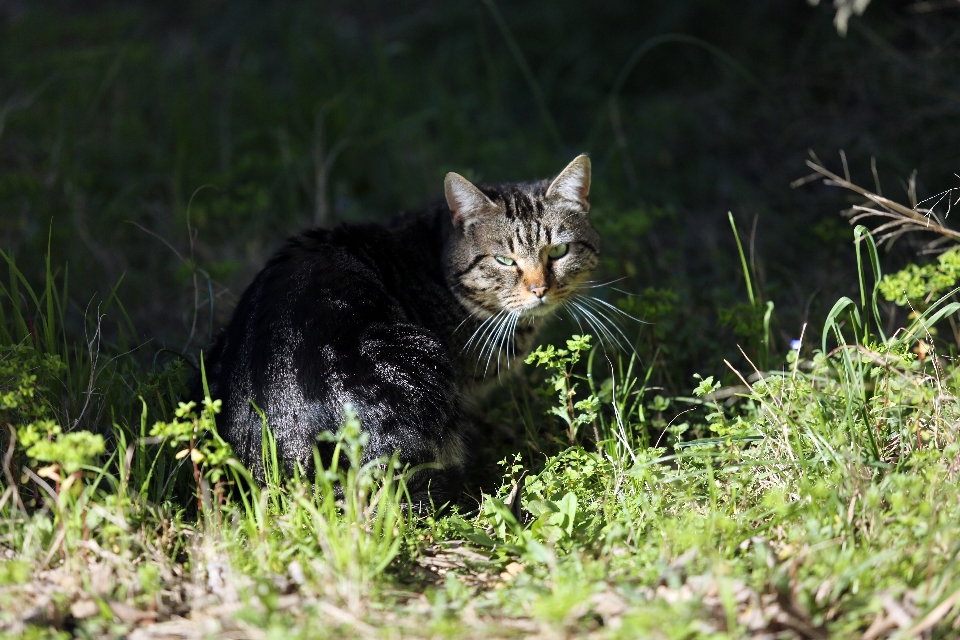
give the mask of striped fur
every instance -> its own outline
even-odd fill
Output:
[[[454,500],[469,458],[469,434],[462,416],[463,402],[526,356],[543,321],[570,297],[598,262],[599,238],[588,221],[590,160],[580,155],[553,181],[474,186],[455,173],[445,179],[447,202],[399,216],[390,226],[346,225],[330,230],[310,229],[289,240],[254,279],[205,361],[211,395],[224,401],[224,410],[218,418],[218,430],[259,480],[263,481],[260,408],[276,438],[279,453],[289,471],[298,464],[311,474],[314,446],[327,461],[332,451],[316,435],[338,429],[345,403],[353,405],[370,439],[366,454],[369,460],[398,451],[402,461],[414,466],[432,463],[440,468],[419,473],[410,486],[419,505]],[[199,380],[192,394],[200,396]]]

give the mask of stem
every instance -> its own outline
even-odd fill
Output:
[[[191,462],[193,467],[194,477],[197,489],[197,504],[198,514],[202,513],[202,499],[200,482],[201,484],[201,478],[199,468],[197,464],[193,459],[192,453],[194,448],[195,440],[192,436],[191,438],[190,445],[190,451],[188,454],[191,458]]]
[[[756,305],[755,298],[748,266],[744,251],[737,230],[735,222],[733,217],[732,212],[728,212],[729,221],[734,234],[741,262],[745,280],[749,300],[752,307]]]
[[[26,510],[25,506],[20,495],[20,489],[16,479],[19,475],[14,456],[16,448],[17,433],[13,425],[8,422],[5,424],[10,434],[7,450],[3,462],[3,472],[10,486],[13,489],[12,494],[14,508],[25,514]]]

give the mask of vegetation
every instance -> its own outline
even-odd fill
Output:
[[[48,7],[4,8],[0,50],[0,191],[7,276],[0,286],[0,633],[14,637],[508,637],[530,635],[621,637],[955,637],[960,626],[960,386],[956,232],[948,226],[953,191],[929,198],[922,180],[948,185],[952,95],[942,84],[955,67],[953,16],[920,2],[907,11],[843,1],[831,7],[716,12],[709,3],[654,3],[637,13],[601,5],[579,31],[563,28],[581,17],[563,2],[532,17],[494,3],[446,4],[412,28],[389,11],[373,48],[356,26],[371,24],[379,8],[331,4],[318,19],[312,4],[278,3],[269,10],[240,2],[222,8],[224,30],[205,32],[212,15],[194,7],[69,7],[54,21]],[[365,437],[350,412],[333,442],[341,454],[310,478],[282,475],[268,428],[262,442],[267,485],[258,487],[215,430],[219,401],[181,402],[198,350],[278,236],[306,223],[361,219],[424,200],[447,168],[496,167],[495,179],[547,173],[573,142],[595,152],[595,218],[605,240],[604,286],[597,286],[598,336],[561,322],[475,419],[488,434],[462,504],[426,517],[408,512],[404,469],[392,458],[360,466]],[[797,139],[759,140],[790,104],[818,105],[820,88],[784,91],[809,71],[778,47],[793,32],[805,34],[797,56],[831,86],[855,86],[875,118],[908,114],[874,142],[844,138],[826,114],[799,122],[820,145],[848,146],[855,169],[880,147],[880,164],[906,176],[915,161],[922,171],[906,180],[906,204],[883,194],[875,162],[870,190],[852,180],[845,153],[836,172],[810,152],[811,176],[794,181]],[[620,18],[684,31],[639,42],[611,26]],[[771,168],[748,180],[748,149],[769,158],[787,146],[788,169]],[[725,143],[714,132],[684,133],[747,112]],[[601,115],[588,138],[572,133],[583,122],[558,104]],[[627,80],[641,59],[650,62],[651,96]],[[627,62],[602,73],[586,53],[593,47]],[[437,34],[466,23],[478,34],[469,46]],[[576,77],[603,76],[604,84],[558,81],[564,63]],[[717,66],[659,54],[668,44]],[[788,198],[800,222],[772,222]],[[759,36],[775,17],[785,18],[770,43]],[[839,202],[854,225],[852,235],[835,220]],[[718,67],[728,78],[699,94]],[[878,77],[903,82],[887,93]]]

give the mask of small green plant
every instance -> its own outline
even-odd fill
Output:
[[[214,484],[219,497],[223,493],[222,480],[228,468],[227,463],[233,456],[232,447],[217,433],[215,417],[221,410],[222,403],[219,399],[213,400],[207,395],[203,401],[203,406],[199,413],[196,412],[197,405],[195,401],[181,402],[175,411],[175,418],[170,421],[157,421],[149,432],[151,436],[160,438],[174,448],[178,449],[175,457],[179,460],[189,456],[192,464],[197,488],[198,507],[202,506],[203,478],[210,479]]]
[[[42,355],[34,348],[21,344],[0,347],[0,409],[3,413],[5,424],[20,424],[36,420],[49,419],[53,414],[51,405],[45,395],[66,367],[58,355],[52,354]]]
[[[728,218],[735,238],[748,297],[749,304],[740,303],[728,308],[718,308],[718,318],[721,324],[732,328],[736,334],[752,341],[757,355],[760,369],[766,369],[769,363],[771,348],[771,322],[773,318],[774,303],[770,301],[763,302],[760,285],[751,278],[751,271],[741,241],[732,212],[728,212]]]
[[[595,422],[600,406],[600,401],[596,395],[590,394],[581,400],[575,401],[578,383],[574,380],[583,379],[574,373],[574,367],[581,358],[583,353],[590,349],[591,335],[574,335],[566,343],[567,349],[558,349],[552,345],[540,346],[527,357],[526,363],[541,366],[551,372],[545,383],[557,393],[557,404],[548,408],[548,413],[560,417],[566,424],[569,443],[574,445],[579,428],[585,424],[593,424],[595,440],[599,443],[600,439]]]
[[[911,264],[897,273],[884,276],[879,285],[879,290],[885,299],[903,307],[911,305],[917,310],[922,310],[928,307],[932,300],[955,286],[960,276],[960,248],[951,248],[938,256],[936,261],[925,265]]]
[[[60,424],[56,421],[52,407],[47,395],[65,368],[59,356],[52,354],[42,355],[34,348],[21,344],[0,348],[0,405],[8,435],[16,434],[16,441],[29,466],[36,468],[37,477],[54,480],[58,496],[81,484],[83,468],[91,464],[106,449],[103,436],[82,430],[64,433]],[[9,474],[13,476],[12,470],[6,470]]]
[[[34,466],[41,463],[50,464],[40,471],[39,476],[53,478],[58,484],[62,482],[61,473],[71,476],[77,477],[82,468],[90,464],[96,456],[104,452],[105,446],[103,436],[85,431],[63,433],[60,425],[49,419],[44,419],[23,426],[18,429],[18,441]]]

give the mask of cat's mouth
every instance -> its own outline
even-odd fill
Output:
[[[557,308],[561,305],[562,301],[548,295],[530,302],[523,308],[519,310],[520,316],[534,318],[546,316],[555,312]]]

